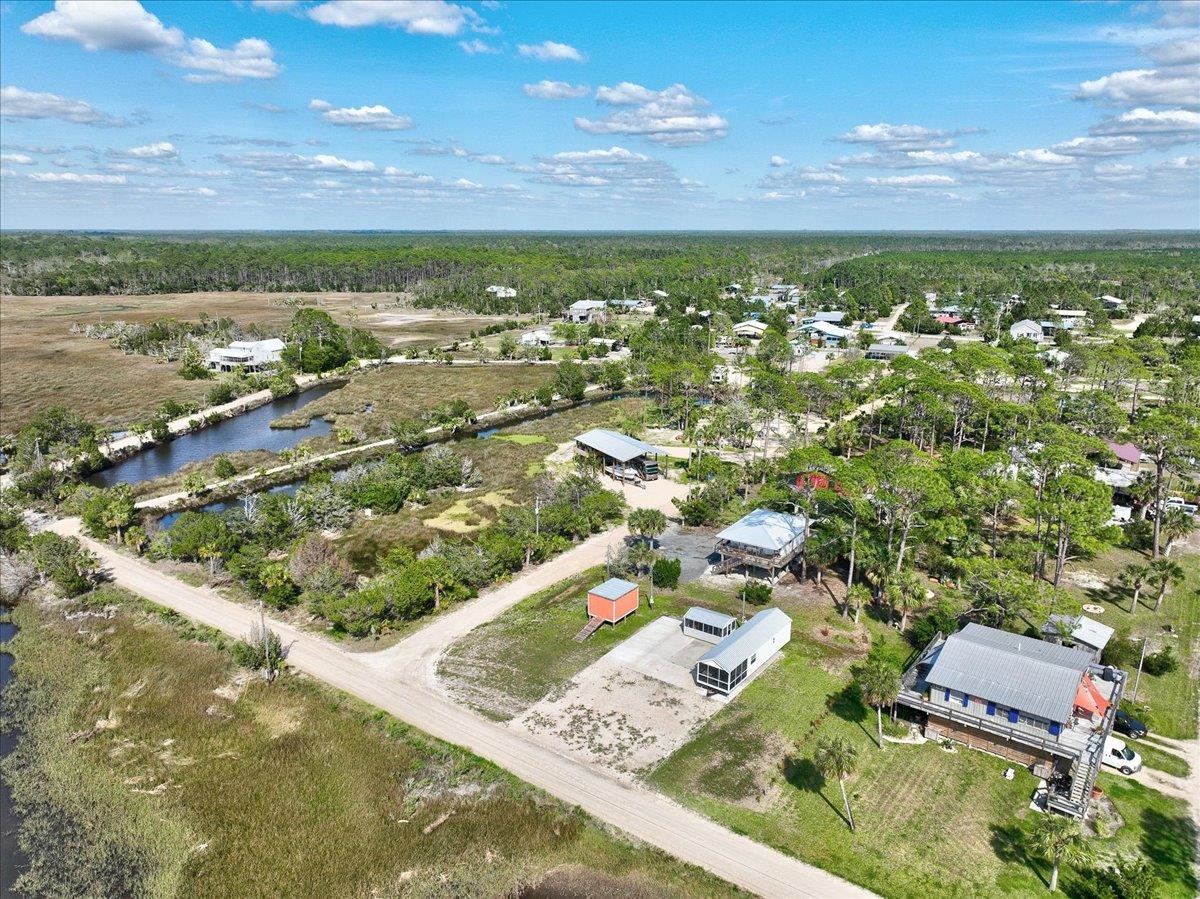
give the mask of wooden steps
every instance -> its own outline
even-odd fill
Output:
[[[604,623],[603,619],[596,617],[591,617],[588,622],[577,634],[574,638],[575,642],[582,643],[589,637],[598,630],[600,626]]]

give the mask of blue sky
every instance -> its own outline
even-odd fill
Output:
[[[1200,3],[631,3],[444,2],[440,0],[308,0],[304,2],[60,2],[0,3],[0,225],[6,228],[665,229],[849,229],[1196,228],[1200,223]]]

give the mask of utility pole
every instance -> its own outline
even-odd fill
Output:
[[[1131,702],[1136,702],[1144,660],[1146,653],[1148,641],[1148,636],[1143,638],[1143,644],[1139,660],[1133,691],[1131,698]]]
[[[272,679],[272,674],[270,654],[271,652],[269,634],[265,622],[265,612],[263,600],[260,598],[258,603],[260,615],[260,627],[262,636],[264,652],[264,677],[269,683]]]

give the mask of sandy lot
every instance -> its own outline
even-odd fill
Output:
[[[663,616],[647,626],[575,676],[561,692],[551,694],[508,725],[548,747],[631,778],[655,765],[682,745],[700,724],[724,707],[722,701],[709,698],[693,684],[690,672],[695,662],[711,645],[682,635],[679,618]]]

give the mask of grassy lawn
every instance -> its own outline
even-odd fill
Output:
[[[466,400],[477,412],[490,411],[502,397],[514,389],[530,392],[554,379],[556,370],[549,366],[519,365],[438,366],[434,365],[390,365],[379,369],[359,373],[343,388],[332,392],[304,407],[303,421],[313,414],[334,422],[336,427],[348,426],[358,429],[370,439],[385,436],[390,421],[401,418],[419,417],[422,412],[442,402],[458,399]],[[286,423],[291,419],[285,415],[279,422]]]
[[[1134,743],[1134,748],[1142,758],[1146,766],[1182,778],[1187,778],[1190,773],[1190,767],[1186,760],[1173,753],[1159,749],[1146,740],[1141,740]]]
[[[16,680],[5,698],[5,715],[26,734],[4,767],[26,818],[34,863],[32,894],[241,896],[252,883],[265,895],[499,895],[541,881],[546,872],[568,863],[577,882],[598,885],[597,896],[727,896],[737,892],[708,875],[614,836],[597,824],[467,753],[430,739],[378,711],[298,676],[286,675],[272,686],[243,676],[216,646],[189,640],[112,589],[95,598],[121,607],[114,617],[69,620],[26,603],[17,609]]]
[[[1084,601],[1099,603],[1107,610],[1097,618],[1115,629],[1117,633],[1138,640],[1148,636],[1150,652],[1170,644],[1182,662],[1176,671],[1159,676],[1143,673],[1139,684],[1138,703],[1148,709],[1149,724],[1154,731],[1173,738],[1184,739],[1197,737],[1197,708],[1200,703],[1200,553],[1186,552],[1181,547],[1170,556],[1184,569],[1186,579],[1171,589],[1158,612],[1153,611],[1154,596],[1143,595],[1135,614],[1130,614],[1131,598],[1129,591],[1113,586],[1103,589],[1090,589],[1067,583],[1066,588]],[[1148,562],[1147,556],[1128,549],[1115,549],[1095,559],[1078,563],[1074,568],[1098,575],[1111,585],[1115,585],[1117,576],[1127,564]],[[1126,693],[1127,698],[1133,693],[1132,673]]]
[[[795,637],[783,657],[651,775],[651,781],[676,798],[736,830],[891,897],[1042,895],[1048,871],[1043,863],[1026,857],[1022,836],[1031,819],[1027,806],[1037,781],[1019,766],[1012,782],[1002,778],[1008,761],[964,749],[948,754],[935,745],[874,747],[874,713],[863,706],[832,647]],[[1103,784],[1127,823],[1112,839],[1095,841],[1102,853],[1138,849],[1153,860],[1167,896],[1192,896],[1195,888],[1188,859],[1195,836],[1184,804],[1125,780],[1105,777]],[[861,765],[848,787],[858,831],[849,833],[836,784],[826,783],[810,762],[811,752],[820,734],[841,732],[859,746]],[[1074,875],[1064,874],[1065,889]]]

